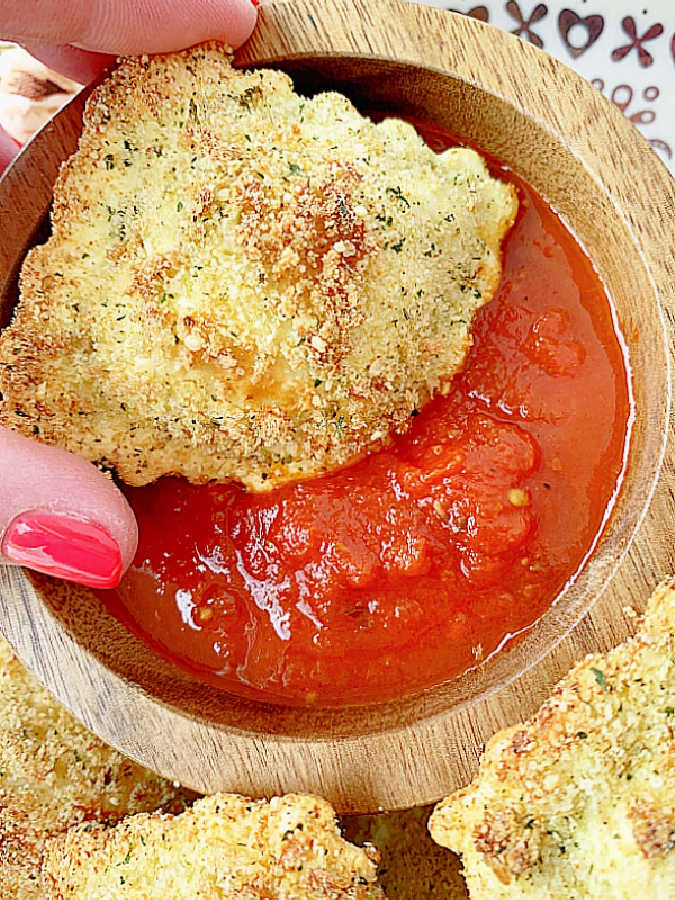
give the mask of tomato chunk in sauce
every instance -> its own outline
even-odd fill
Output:
[[[463,372],[454,378],[450,391],[413,414],[410,430],[385,449],[337,473],[256,496],[230,484],[197,486],[172,478],[126,493],[139,521],[140,539],[135,563],[115,592],[99,592],[107,606],[157,651],[204,680],[229,691],[272,702],[328,706],[389,700],[459,676],[534,623],[579,569],[601,529],[622,472],[630,405],[624,357],[604,287],[578,243],[533,189],[495,162],[493,172],[518,186],[522,209],[505,245],[503,278],[496,298],[477,314],[473,346]],[[433,127],[417,126],[435,150],[453,145],[453,138]]]

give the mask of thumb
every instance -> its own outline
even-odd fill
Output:
[[[24,565],[35,570],[97,588],[114,588],[133,559],[137,543],[137,528],[133,513],[127,502],[111,480],[83,459],[59,449],[41,444],[6,429],[0,429],[0,562]]]
[[[122,55],[161,52],[179,49],[210,39],[219,39],[236,49],[250,36],[256,21],[258,0],[118,0],[112,4],[109,0],[72,0],[64,5],[63,0],[24,0],[17,4],[15,0],[0,0],[0,19],[3,23],[4,36],[23,44],[60,45],[73,44],[85,50]]]

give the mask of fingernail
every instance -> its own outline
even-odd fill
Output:
[[[122,573],[122,561],[119,546],[106,530],[92,522],[63,513],[28,511],[14,519],[5,533],[0,550],[11,561],[31,568],[46,574],[72,581],[94,588],[112,588],[118,584]]]
[[[260,6],[261,0],[251,0],[252,5],[257,8],[258,7]]]

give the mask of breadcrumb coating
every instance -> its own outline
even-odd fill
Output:
[[[568,900],[572,898],[666,898],[675,896],[675,590],[663,586],[651,598],[643,625],[636,637],[604,655],[592,655],[570,672],[532,720],[500,732],[487,745],[476,781],[440,803],[430,819],[431,836],[440,844],[461,853],[472,900],[533,897],[539,900]]]
[[[28,254],[20,279],[21,298],[11,325],[0,337],[0,423],[116,470],[124,481],[137,486],[174,472],[195,482],[235,479],[251,489],[265,489],[293,478],[315,476],[356,459],[408,427],[412,415],[460,369],[470,344],[473,313],[494,295],[501,272],[501,242],[517,212],[516,189],[492,178],[479,154],[461,147],[436,155],[407,123],[393,119],[376,124],[360,115],[345,97],[331,92],[308,99],[294,93],[289,77],[278,71],[236,71],[223,48],[213,44],[163,56],[126,59],[89,98],[79,149],[63,166],[54,191],[51,238]]]
[[[114,900],[130,897],[148,900],[181,900],[229,898],[301,900],[362,900],[385,897],[376,883],[376,851],[358,848],[340,838],[332,807],[320,798],[292,795],[259,802],[235,795],[216,795],[196,802],[190,810],[178,815],[134,815],[112,829],[97,825],[78,827],[48,843],[43,874],[46,897],[61,900],[83,896],[90,900]]]
[[[129,814],[162,808],[181,809],[188,795],[161,778],[127,759],[97,738],[67,712],[20,663],[4,640],[0,637],[0,899],[5,900],[25,900],[44,896],[38,886],[43,847],[46,839],[73,825],[95,819],[112,823]]]

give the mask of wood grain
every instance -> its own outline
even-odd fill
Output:
[[[652,498],[670,420],[668,346],[672,355],[672,330],[666,333],[659,301],[673,317],[674,261],[663,241],[675,231],[674,185],[662,164],[623,116],[573,72],[529,45],[473,20],[391,0],[293,0],[263,8],[259,29],[237,58],[240,65],[269,64],[287,69],[303,91],[335,86],[365,107],[416,114],[471,139],[512,166],[553,203],[587,247],[614,300],[628,345],[636,412],[628,471],[616,508],[591,559],[565,595],[520,644],[457,682],[396,703],[341,711],[291,710],[243,701],[198,683],[138,643],[86,590],[9,569],[0,572],[0,626],[21,657],[78,718],[124,753],[194,789],[268,794],[298,789],[324,794],[342,811],[375,811],[433,801],[471,778],[482,744],[496,730],[531,713],[576,658],[624,639],[635,626],[622,610],[628,604],[641,610],[651,589],[674,570],[675,450],[671,428],[664,468]],[[16,298],[16,274],[27,249],[40,237],[58,165],[76,147],[83,101],[79,97],[35,138],[0,182],[0,283],[5,321]]]
[[[369,815],[345,816],[340,823],[346,839],[360,846],[370,842],[380,850],[379,880],[388,900],[465,900],[469,897],[459,857],[449,850],[435,843],[428,832],[427,823],[433,807],[424,806],[402,811]]]

